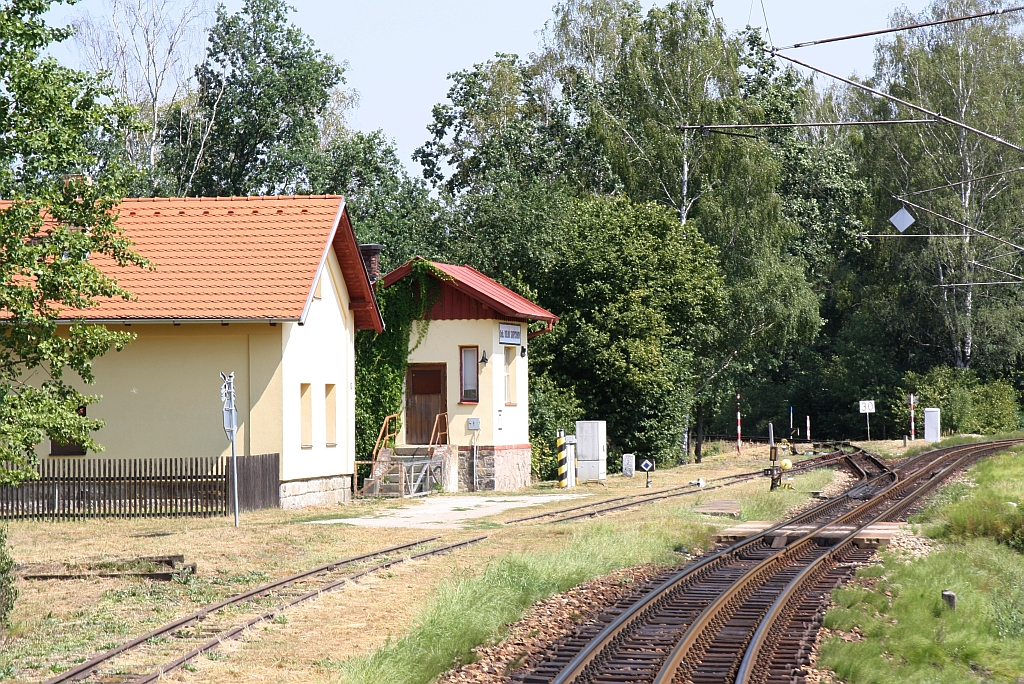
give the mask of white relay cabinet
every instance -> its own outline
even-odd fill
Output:
[[[577,445],[576,452],[578,479],[582,481],[595,480],[605,480],[607,476],[607,454],[606,421],[576,421],[576,428]]]

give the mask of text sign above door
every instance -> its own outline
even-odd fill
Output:
[[[522,330],[520,324],[499,323],[499,344],[504,345],[521,345],[522,341]]]

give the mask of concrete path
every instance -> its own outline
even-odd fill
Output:
[[[568,501],[587,495],[573,494],[519,496],[501,495],[490,498],[479,496],[431,496],[403,508],[387,509],[378,512],[372,516],[313,521],[308,524],[347,524],[371,527],[394,527],[436,529],[459,529],[469,520],[495,515],[511,509],[533,506],[556,501]]]

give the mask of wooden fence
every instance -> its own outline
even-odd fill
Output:
[[[280,458],[278,453],[246,456],[238,459],[239,495],[240,511],[250,511],[280,507]],[[228,512],[233,511],[233,489],[231,477],[230,458],[226,458],[227,474]]]
[[[96,457],[47,458],[36,467],[40,478],[17,485],[0,487],[0,519],[66,520],[103,517],[210,516],[226,515],[232,510],[230,457],[190,457],[119,459]],[[249,510],[279,506],[278,479],[279,453],[238,457],[240,509]]]

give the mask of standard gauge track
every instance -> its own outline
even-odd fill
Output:
[[[594,516],[625,509],[665,499],[705,492],[764,477],[764,470],[758,470],[722,477],[707,481],[704,486],[694,485],[683,485],[647,494],[622,496],[570,507],[510,520],[505,524],[512,524],[528,522],[563,522]],[[849,456],[842,449],[795,462],[789,474],[795,474],[842,463],[846,464],[859,476],[864,473],[849,460]]]
[[[712,684],[796,682],[816,633],[830,589],[846,579],[871,553],[855,547],[852,541],[871,523],[899,519],[924,496],[960,467],[1015,442],[1003,441],[942,449],[920,455],[891,470],[878,459],[862,453],[849,456],[849,466],[860,475],[860,483],[845,493],[767,530],[700,559],[672,575],[612,619],[592,638],[574,645],[571,638],[556,644],[550,655],[515,678],[533,684],[645,682],[659,684]]]
[[[107,651],[48,680],[44,684],[60,684],[68,682],[139,683],[155,681],[200,655],[216,648],[225,641],[239,638],[252,626],[275,617],[292,606],[315,598],[367,575],[411,560],[444,554],[486,539],[482,536],[429,549],[410,555],[399,553],[438,540],[438,535],[326,564],[243,592],[159,627],[133,640]],[[268,601],[273,607],[267,610]]]

